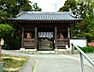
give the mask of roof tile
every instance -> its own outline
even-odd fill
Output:
[[[13,19],[22,20],[80,20],[72,16],[73,15],[69,12],[36,12],[28,11],[24,11],[22,12],[19,14],[18,14],[16,18]]]

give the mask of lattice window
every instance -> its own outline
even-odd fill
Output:
[[[53,36],[53,32],[38,32],[38,37],[45,37],[52,38]]]

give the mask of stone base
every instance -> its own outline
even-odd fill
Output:
[[[25,48],[20,48],[21,51],[25,51]]]

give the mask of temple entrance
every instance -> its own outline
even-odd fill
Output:
[[[47,50],[54,50],[54,32],[53,32],[53,29],[51,28],[48,29],[48,28],[46,28],[42,30],[42,29],[40,29],[38,30],[38,50],[48,51]],[[50,29],[50,30],[49,29]],[[49,30],[49,31],[48,31]]]
[[[43,51],[47,50],[45,51],[49,50],[53,50],[54,48],[54,33],[52,32],[38,32],[38,50],[45,50]]]

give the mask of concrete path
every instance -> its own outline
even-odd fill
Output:
[[[32,72],[32,69],[33,71],[34,72],[81,72],[80,63],[79,62],[79,58],[75,58],[71,56],[66,55],[62,55],[50,54],[45,54],[41,55],[43,54],[40,55],[36,54],[38,55],[34,54],[36,55],[31,55],[27,54],[14,52],[10,51],[3,51],[3,53],[15,55],[20,56],[29,56],[29,59],[25,66],[24,65],[20,72]],[[84,69],[85,71],[83,72],[94,72],[94,68],[91,67],[87,65],[84,65]],[[34,65],[34,70],[32,67],[32,65]],[[77,57],[79,56],[74,56]],[[32,62],[33,60],[33,64]]]
[[[33,72],[81,72],[80,63],[77,61],[68,57],[69,56],[63,55],[38,55],[32,58],[35,59],[35,63],[34,70]],[[94,72],[93,68],[89,67],[91,66],[86,66],[86,64],[84,67],[85,71],[83,72]]]
[[[33,61],[31,57],[30,56],[26,64],[24,64],[24,66],[18,71],[21,72],[33,72],[33,67],[34,69],[33,65],[34,67],[34,59]]]
[[[72,59],[78,60],[79,59],[80,61],[80,55],[78,54],[68,54],[70,55],[66,55],[72,57]],[[86,53],[86,54],[94,63],[94,53]],[[90,66],[92,66],[87,60],[83,57],[84,64]]]

